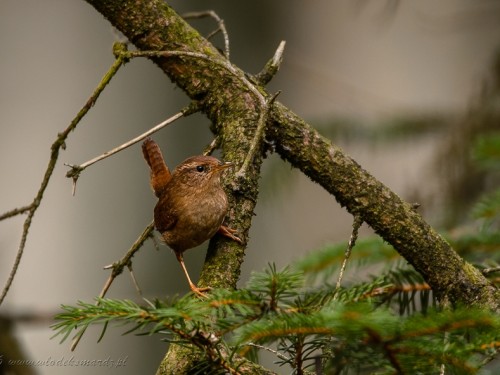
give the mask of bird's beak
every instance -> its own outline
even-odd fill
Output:
[[[219,170],[223,170],[234,166],[234,163],[230,162],[223,162],[217,166],[216,169]]]

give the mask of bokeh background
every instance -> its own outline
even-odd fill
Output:
[[[287,41],[282,68],[269,86],[270,91],[282,90],[279,100],[298,113],[404,199],[421,202],[423,215],[433,224],[442,227],[460,222],[460,211],[447,206],[451,184],[460,203],[467,204],[468,197],[483,186],[483,180],[467,179],[470,190],[464,192],[446,171],[457,167],[463,155],[448,152],[483,100],[488,87],[494,86],[495,63],[500,44],[500,3],[496,1],[445,0],[395,1],[251,1],[171,1],[178,12],[213,9],[224,19],[231,41],[231,60],[249,73],[257,73],[274,52],[281,39]],[[121,257],[151,219],[155,200],[148,184],[148,171],[138,144],[87,169],[79,179],[75,197],[63,163],[80,164],[131,139],[177,112],[189,101],[154,64],[144,59],[133,60],[118,73],[96,104],[69,139],[30,230],[25,253],[11,291],[0,310],[20,344],[26,358],[48,364],[16,371],[43,374],[123,374],[154,373],[167,347],[156,337],[120,336],[125,329],[111,328],[98,345],[99,329],[89,329],[74,354],[69,351],[69,342],[60,344],[49,327],[61,304],[73,304],[78,300],[90,301],[99,293],[109,273],[102,268]],[[84,0],[1,0],[0,5],[0,213],[28,204],[34,198],[49,159],[50,145],[81,108],[113,61],[112,43],[122,37]],[[327,193],[272,154],[266,161],[260,182],[261,190],[240,280],[244,284],[252,271],[260,271],[273,261],[280,268],[312,250],[349,238],[352,220]],[[146,298],[159,298],[189,291],[183,275],[171,251],[163,245],[159,252],[149,242],[134,259],[134,271]],[[190,155],[199,154],[212,139],[207,118],[195,115],[179,121],[155,135],[171,168]],[[0,285],[7,280],[19,243],[24,215],[0,222]],[[115,281],[108,297],[138,299],[129,275],[124,274]],[[120,368],[52,365],[50,361],[71,360],[111,360],[125,364]],[[196,280],[205,255],[206,244],[185,254],[187,267]],[[215,27],[212,19],[189,21],[206,35]],[[213,43],[223,46],[220,35]],[[363,236],[371,231],[363,227]]]

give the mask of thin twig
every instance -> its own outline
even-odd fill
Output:
[[[265,129],[269,115],[270,110],[274,102],[281,91],[279,91],[267,100],[266,99],[264,106],[261,106],[260,111],[257,127],[256,131],[248,152],[242,165],[242,166],[235,176],[237,178],[243,178],[246,174],[247,170],[252,162],[260,144],[263,139]]]
[[[5,214],[0,215],[0,221],[17,215],[22,214],[27,212],[33,208],[33,203],[31,204],[26,206],[13,209],[4,213]]]
[[[205,149],[203,153],[203,155],[208,156],[206,155],[211,155],[215,149],[219,146],[219,137],[216,136],[212,141]]]
[[[0,305],[2,304],[11,286],[18,269],[21,260],[23,255],[28,234],[34,215],[41,203],[44,194],[52,175],[58,159],[60,149],[65,147],[65,142],[69,135],[76,127],[81,120],[93,106],[104,89],[122,65],[123,65],[129,60],[123,55],[119,55],[104,76],[93,93],[75,117],[64,131],[58,134],[57,138],[52,145],[50,159],[39,189],[32,203],[25,207],[30,207],[27,211],[23,211],[28,213],[23,225],[23,230],[16,257],[9,276],[5,284],[0,297]]]
[[[104,298],[111,285],[114,280],[116,276],[115,276],[112,274],[110,274],[99,294],[99,298]]]
[[[249,79],[239,70],[235,68],[229,61],[213,59],[212,57],[200,53],[174,50],[176,51],[137,51],[127,52],[126,56],[130,58],[143,56],[144,57],[171,57],[175,56],[186,57],[193,57],[207,60],[224,68],[237,78],[252,92],[259,103],[260,111],[256,132],[248,153],[243,165],[237,173],[236,176],[240,178],[244,177],[248,168],[258,149],[258,146],[262,140],[269,111],[280,92],[279,91],[267,100]]]
[[[486,268],[481,271],[484,275],[486,275],[497,272],[500,272],[500,266],[495,267],[487,268]]]
[[[111,273],[105,283],[99,295],[99,299],[104,298],[111,285],[116,277],[120,275],[125,267],[129,267],[131,272],[131,259],[149,237],[151,237],[154,229],[154,222],[151,222],[143,231],[134,243],[121,259],[117,261],[110,265],[104,267],[104,269],[112,269]],[[71,352],[75,350],[81,338],[85,332],[88,326],[83,326],[81,330],[77,334],[74,339],[70,347]],[[99,305],[99,301],[97,301],[95,306]],[[134,281],[136,279],[133,277]]]
[[[261,72],[255,75],[255,79],[262,85],[269,83],[279,70],[281,64],[283,60],[283,56],[284,50],[286,43],[285,41],[281,41],[278,47],[275,52],[274,56],[267,62]]]
[[[428,283],[419,283],[421,284],[393,286],[395,285],[382,287],[378,287],[371,290],[363,294],[361,299],[377,297],[385,295],[386,296],[392,296],[398,293],[413,293],[419,291],[430,291],[431,289]]]
[[[122,273],[124,268],[130,266],[132,258],[138,250],[142,247],[144,243],[148,238],[152,237],[154,228],[154,221],[147,225],[141,234],[130,248],[121,259],[117,261],[110,265],[104,267],[104,269],[111,269],[111,282],[118,276]],[[104,297],[105,293],[99,297]]]
[[[354,217],[353,226],[352,224],[353,229],[351,235],[345,254],[343,262],[341,266],[338,279],[336,285],[336,292],[340,291],[341,284],[347,264],[349,258],[358,236],[358,232],[363,222],[361,216],[357,215]],[[337,293],[336,293],[334,298],[337,297]]]
[[[104,153],[80,165],[74,165],[65,163],[65,165],[71,168],[65,176],[73,179],[73,194],[74,196],[75,186],[77,181],[82,171],[88,167],[125,149],[139,142],[144,139],[180,118],[184,116],[188,116],[196,111],[192,108],[196,104],[191,104],[173,116],[169,118],[140,135],[111,150]]]
[[[65,148],[65,142],[70,132],[74,130],[80,121],[95,103],[101,93],[122,65],[126,63],[131,59],[137,57],[170,57],[174,56],[200,58],[216,64],[224,68],[240,80],[254,95],[259,102],[261,110],[266,107],[267,103],[265,98],[260,92],[247,78],[241,71],[225,60],[220,60],[214,59],[207,55],[200,53],[185,51],[128,51],[124,43],[115,43],[113,47],[113,52],[116,58],[113,64],[101,81],[94,92],[70,124],[58,137],[51,147],[51,157],[39,190],[33,201],[32,206],[27,212],[28,214],[23,226],[23,230],[17,254],[11,272],[0,297],[0,305],[1,305],[10,288],[20,263],[23,253],[28,233],[33,217],[41,202],[44,193],[55,167],[59,154],[60,148]],[[77,169],[71,169],[74,173],[74,178],[78,178],[78,174]],[[258,143],[258,137],[254,139]]]
[[[279,358],[286,361],[291,361],[291,358],[290,358],[275,350],[274,349],[250,342],[245,345],[253,347],[260,349],[265,350],[274,354]]]
[[[269,109],[280,92],[277,93],[267,100],[254,85],[247,78],[244,74],[228,62],[214,59],[207,55],[201,53],[173,50],[175,51],[137,51],[117,50],[118,55],[127,60],[138,57],[172,57],[174,56],[199,58],[210,61],[222,67],[241,80],[254,95],[258,99],[260,107],[260,114],[255,136],[242,168],[238,171],[237,176],[242,178],[246,173],[247,169],[256,152],[264,131],[268,115]],[[74,183],[73,188],[82,170],[88,166],[108,156],[112,155],[111,151],[87,162],[81,165],[68,165],[72,169],[67,173],[67,177],[73,178]],[[136,137],[134,143],[138,142],[142,136]],[[185,112],[191,114],[192,108],[188,106],[189,110]],[[156,126],[161,128],[163,123]],[[173,122],[177,119],[175,114]],[[146,137],[148,133],[144,133],[143,136]],[[117,152],[125,147],[120,148]]]
[[[133,283],[138,294],[141,298],[144,298],[140,287],[133,271],[132,265],[130,262],[127,267],[129,269],[129,273],[131,277]]]
[[[109,157],[137,143],[159,130],[175,121],[184,115],[182,110],[171,117],[165,120],[159,124],[152,128],[146,132],[132,139],[117,147],[98,156],[80,165],[64,164],[72,169],[66,173],[66,177],[73,178],[85,169],[90,166],[99,161]]]
[[[205,39],[209,39],[213,36],[218,32],[221,31],[224,41],[225,49],[224,56],[229,60],[230,55],[229,38],[225,25],[224,20],[219,17],[213,10],[206,10],[208,11],[193,12],[189,12],[182,15],[183,19],[196,18],[212,17],[218,24],[218,28],[208,35]]]

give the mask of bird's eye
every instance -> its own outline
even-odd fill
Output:
[[[197,171],[199,172],[203,172],[205,169],[206,168],[202,165],[198,165],[196,168]]]

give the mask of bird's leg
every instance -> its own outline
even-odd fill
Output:
[[[237,233],[237,230],[233,229],[223,225],[221,225],[218,231],[221,234],[241,244],[243,244],[243,241],[238,237],[233,234]]]
[[[183,256],[181,252],[175,252],[175,254],[183,270],[188,281],[190,287],[193,292],[198,295],[202,297],[207,297],[203,292],[211,289],[210,287],[200,288],[197,287],[191,280],[187,270],[184,263]]]

